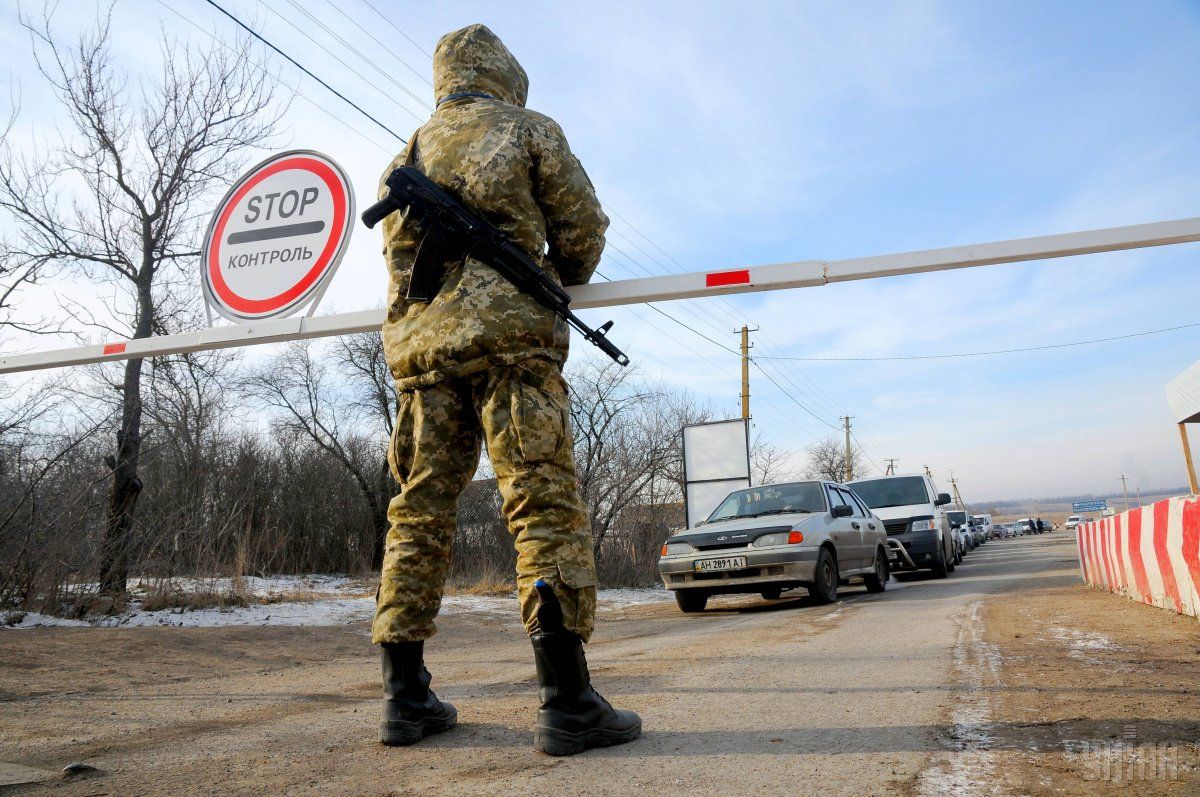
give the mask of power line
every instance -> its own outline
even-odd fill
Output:
[[[751,358],[750,361],[760,372],[786,396],[794,403],[815,419],[831,429],[837,430],[840,428],[817,415],[810,409],[793,396],[781,385],[757,362],[757,358]]]
[[[764,357],[760,359],[819,362],[846,362],[927,360],[987,356],[1066,348],[1110,342],[1171,332],[1191,328],[1200,327],[1200,323],[1190,323],[1176,326],[1096,339],[1038,346],[989,351],[923,355],[862,357]]]
[[[288,17],[281,13],[265,0],[257,0],[258,4],[280,19],[310,43],[352,73],[358,74],[355,69]],[[413,111],[377,85],[369,81],[365,81],[368,87],[386,100],[420,121],[422,116]],[[375,67],[393,83],[421,102],[412,92],[403,87],[390,75]],[[306,11],[297,7],[299,11],[309,18],[314,24],[322,25]],[[362,57],[355,48],[344,45],[352,52]]]
[[[369,0],[362,1],[402,36],[427,57],[432,58],[431,54],[424,50],[421,46],[398,27],[387,17]]]
[[[865,445],[862,443],[854,432],[851,432],[851,437],[858,445],[860,450],[877,470],[881,472],[885,470],[871,457]]]
[[[326,0],[327,4],[386,51],[397,61],[404,66],[418,78],[433,89],[433,85],[430,80],[413,67],[406,61],[398,56],[393,49],[377,38],[357,21],[343,10],[332,0]]]
[[[702,333],[684,322],[662,310],[650,302],[642,302],[644,306],[666,317],[680,326],[727,352],[740,357],[739,353]],[[611,278],[601,274],[596,274],[603,280],[611,282]]]
[[[380,150],[387,155],[392,156],[393,151],[350,124],[310,98],[297,87],[294,93],[319,111]],[[237,51],[192,19],[188,17],[162,0],[155,0],[158,4],[229,52],[238,55]],[[269,74],[269,70],[265,66],[256,64],[261,71]]]
[[[294,0],[286,0],[290,5],[339,43],[374,70],[420,105],[427,111],[432,112],[433,107],[407,87],[394,78],[392,74],[364,55],[330,27]],[[288,20],[284,20],[312,42],[313,38]],[[260,0],[262,4],[270,8],[265,0]],[[333,57],[348,68],[341,60]],[[420,119],[418,115],[408,112]]]
[[[252,36],[292,64],[363,115],[389,134],[401,142],[407,144],[407,140],[397,134],[384,124],[336,89],[320,78],[232,14],[213,0],[204,0]]]

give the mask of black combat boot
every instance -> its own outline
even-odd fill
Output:
[[[431,677],[423,663],[423,642],[382,643],[382,664],[385,701],[380,731],[381,742],[386,745],[404,746],[416,743],[424,737],[450,729],[457,723],[457,712],[452,704],[441,702],[429,688]]]
[[[550,587],[540,580],[537,585],[541,603],[538,612],[540,630],[531,636],[538,678],[541,703],[534,738],[534,749],[551,755],[562,756],[577,754],[588,748],[614,746],[635,740],[641,733],[641,719],[635,712],[615,709],[592,687],[581,637],[562,627],[560,606]]]

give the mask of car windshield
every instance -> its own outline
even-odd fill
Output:
[[[921,477],[897,477],[854,482],[850,487],[872,509],[927,503],[931,500],[926,489],[925,482]]]
[[[821,482],[800,482],[758,487],[731,493],[705,521],[710,523],[737,518],[747,518],[770,514],[779,514],[788,512],[805,513],[815,513],[827,511]]]
[[[952,523],[956,523],[960,525],[967,525],[966,513],[962,511],[950,511],[946,513],[948,518]]]

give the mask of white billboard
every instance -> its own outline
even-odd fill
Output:
[[[683,428],[683,450],[685,481],[685,509],[689,528],[708,517],[719,502],[731,492],[751,486],[748,434],[748,421],[743,418],[688,426]]]
[[[1168,400],[1176,423],[1188,423],[1200,421],[1200,362],[1197,362],[1167,384],[1166,389]]]

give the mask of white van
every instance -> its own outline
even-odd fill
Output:
[[[883,522],[889,542],[890,565],[892,570],[915,569],[930,569],[936,577],[943,578],[955,569],[956,548],[950,522],[943,507],[952,501],[948,493],[938,493],[932,479],[923,474],[878,477],[846,483]]]

